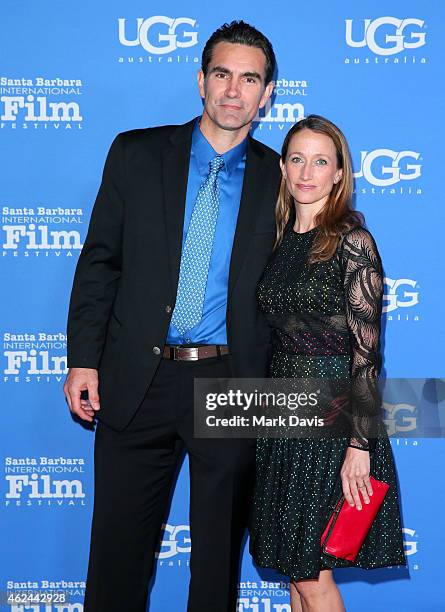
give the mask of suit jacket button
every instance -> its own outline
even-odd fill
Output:
[[[158,346],[154,346],[152,350],[153,354],[158,355],[160,355],[161,351],[161,350]]]
[[[165,308],[166,313],[169,314],[172,312],[172,307],[169,305],[168,304]]]

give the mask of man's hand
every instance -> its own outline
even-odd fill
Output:
[[[86,421],[92,422],[95,412],[100,409],[98,390],[98,373],[96,369],[84,368],[71,368],[68,373],[64,386],[64,392],[71,412]],[[88,400],[81,399],[81,391],[88,391]]]
[[[370,502],[369,497],[373,494],[372,487],[370,480],[370,461],[369,452],[362,450],[349,447],[346,452],[345,459],[341,471],[341,476],[343,492],[347,501],[351,506],[355,505],[358,510],[362,510],[362,502],[360,497],[360,493],[366,505]]]

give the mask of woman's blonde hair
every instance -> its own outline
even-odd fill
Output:
[[[315,217],[315,224],[319,230],[312,246],[308,259],[309,263],[329,260],[335,252],[342,234],[355,227],[364,225],[364,219],[362,214],[352,209],[353,175],[351,158],[348,145],[345,136],[337,126],[322,116],[316,115],[310,115],[294,125],[287,134],[282,147],[281,160],[285,165],[290,141],[294,135],[306,129],[329,136],[333,142],[336,150],[337,167],[342,169],[341,179],[334,185],[323,208]],[[294,203],[292,195],[288,191],[284,177],[282,177],[275,214],[276,218],[277,233],[274,249],[281,243],[285,230],[294,214]]]

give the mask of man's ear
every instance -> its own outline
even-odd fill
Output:
[[[205,76],[202,70],[203,69],[200,69],[197,75],[197,79],[198,87],[201,98],[205,99]]]
[[[259,108],[263,108],[265,105],[267,101],[271,96],[273,92],[275,86],[275,82],[273,81],[272,81],[267,84],[267,85],[261,99],[259,104]]]

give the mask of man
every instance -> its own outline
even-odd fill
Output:
[[[254,445],[246,440],[195,439],[193,435],[193,379],[200,377],[260,377],[266,374],[269,334],[265,320],[257,310],[255,291],[275,238],[274,209],[280,179],[277,153],[248,136],[252,120],[272,94],[275,59],[269,40],[245,22],[232,22],[215,31],[204,48],[197,86],[204,101],[203,116],[183,125],[131,131],[117,136],[108,155],[103,178],[75,276],[68,321],[68,374],[64,389],[71,411],[88,422],[98,417],[95,445],[95,500],[85,606],[85,612],[144,612],[148,585],[178,459],[184,447],[189,456],[190,478],[191,575],[188,610],[192,612],[225,612],[235,610],[240,547],[245,528],[253,473]]]

